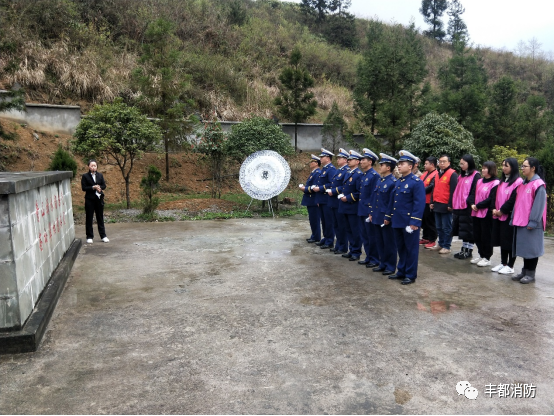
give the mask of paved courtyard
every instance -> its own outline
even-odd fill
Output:
[[[293,218],[106,225],[111,242],[83,246],[38,353],[0,356],[0,413],[119,413],[290,414],[445,413],[554,414],[554,244],[546,240],[546,255],[539,260],[536,284],[523,285],[463,261],[421,249],[418,282],[406,286],[305,242],[309,230],[306,218]],[[513,386],[504,390],[499,384],[526,385],[535,398],[499,397],[499,392],[517,393]],[[455,392],[458,381],[467,381],[479,391],[476,401]],[[84,239],[84,227],[77,227],[77,235]],[[496,250],[493,264],[500,258]]]

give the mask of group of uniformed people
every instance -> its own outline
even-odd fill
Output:
[[[306,184],[301,184],[300,188],[304,193],[302,204],[307,207],[312,235],[306,241],[363,265],[392,279],[400,280],[403,285],[414,283],[417,277],[420,229],[426,202],[425,184],[411,171],[419,159],[408,151],[400,150],[398,160],[383,153],[379,157],[369,149],[364,149],[362,154],[352,150],[348,152],[341,148],[336,156],[337,168],[332,163],[333,153],[323,148],[319,156],[311,155],[310,166],[311,172]],[[393,173],[396,167],[401,177],[397,179]],[[361,259],[363,246],[365,258]]]

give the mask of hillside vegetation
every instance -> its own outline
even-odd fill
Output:
[[[195,106],[190,110],[210,119],[241,120],[253,114],[268,117],[276,113],[274,98],[279,94],[279,76],[295,46],[301,51],[303,63],[316,81],[314,91],[318,104],[317,113],[308,121],[323,122],[335,101],[354,132],[379,132],[389,139],[381,150],[398,150],[403,140],[422,117],[430,111],[447,112],[473,133],[483,158],[489,156],[493,145],[517,146],[520,151],[535,152],[542,148],[552,134],[552,109],[554,105],[554,64],[542,56],[536,43],[518,54],[485,48],[473,49],[465,38],[460,42],[439,42],[418,32],[416,28],[355,18],[344,11],[320,16],[308,13],[298,4],[266,0],[0,0],[0,87],[9,88],[17,82],[25,89],[27,101],[57,104],[80,104],[86,113],[93,104],[108,102],[119,96],[132,104],[139,94],[131,76],[139,64],[147,27],[161,17],[172,22],[180,54],[179,70],[187,76],[186,96]],[[371,89],[372,80],[380,85],[402,86],[402,93]],[[396,67],[411,67],[419,61],[417,74],[394,73]],[[380,73],[370,81],[365,78]]]

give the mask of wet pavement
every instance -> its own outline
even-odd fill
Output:
[[[546,255],[539,260],[536,284],[523,285],[483,268],[421,248],[419,278],[414,285],[404,286],[364,267],[306,243],[309,228],[305,217],[285,219],[260,219],[139,224],[107,224],[110,243],[84,244],[41,346],[37,353],[0,356],[0,413],[123,413],[296,414],[439,413],[552,414],[554,410],[554,244],[546,240]],[[455,392],[458,381],[468,381],[479,392],[476,401]],[[513,385],[503,389],[499,384],[528,386],[525,399]],[[84,227],[76,227],[77,236],[84,236]],[[500,254],[496,252],[492,263],[497,264]],[[516,397],[499,397],[505,392]]]

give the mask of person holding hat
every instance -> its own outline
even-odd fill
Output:
[[[348,170],[347,160],[349,156],[348,152],[340,147],[337,157],[337,164],[338,168],[335,171],[330,184],[324,185],[324,190],[330,196],[328,205],[331,207],[333,226],[336,239],[336,245],[329,250],[337,254],[345,254],[349,251],[348,242],[346,231],[347,227],[345,217],[341,214],[338,213],[339,205],[339,201],[337,197],[341,193],[341,189]]]
[[[319,156],[322,165],[321,172],[316,185],[313,189],[316,194],[316,201],[319,207],[323,234],[323,237],[321,241],[315,243],[322,249],[329,249],[334,246],[334,239],[335,235],[333,225],[333,213],[330,204],[330,198],[327,192],[325,191],[326,187],[330,185],[336,169],[331,162],[334,154],[323,148],[322,148]]]
[[[321,173],[319,167],[321,163],[320,158],[312,154],[309,164],[311,171],[310,175],[305,185],[300,185],[299,187],[304,193],[301,205],[306,206],[308,211],[308,216],[312,234],[307,240],[308,243],[312,243],[319,242],[321,238],[320,219],[320,212],[316,200],[315,193],[313,189]]]
[[[348,161],[349,170],[345,177],[343,185],[340,189],[342,194],[338,195],[339,201],[339,214],[342,214],[345,220],[347,236],[350,244],[350,249],[348,253],[341,255],[346,258],[352,261],[359,261],[361,254],[361,239],[358,216],[358,207],[360,194],[359,191],[359,183],[362,177],[362,173],[358,166],[361,158],[360,154],[351,149]]]
[[[370,221],[374,229],[374,234],[379,256],[379,265],[372,269],[375,272],[382,272],[383,275],[393,275],[396,269],[397,259],[397,250],[394,237],[394,233],[390,224],[391,217],[389,213],[390,207],[393,202],[395,184],[397,180],[393,175],[393,171],[396,166],[397,160],[383,153],[379,153],[381,158],[379,162],[381,178],[371,199],[370,212]]]
[[[417,276],[419,249],[419,229],[421,225],[425,206],[426,197],[424,184],[412,171],[417,159],[414,155],[405,150],[401,150],[397,166],[402,178],[396,181],[396,186],[394,190],[394,201],[390,212],[391,218],[391,223],[394,233],[398,254],[397,274],[389,275],[389,279],[399,279],[404,286],[415,282]]]
[[[377,155],[367,148],[364,148],[360,162],[360,169],[364,172],[360,182],[360,201],[358,205],[359,228],[361,232],[361,237],[366,256],[364,260],[357,261],[361,264],[369,268],[377,267],[379,264],[379,255],[373,231],[374,227],[372,227],[369,221],[370,208],[372,196],[378,184],[380,177],[373,167],[378,158]]]

